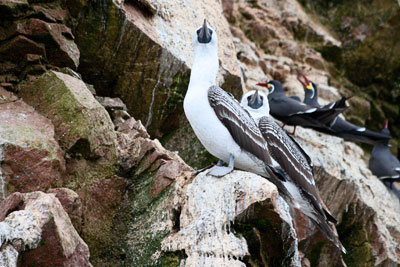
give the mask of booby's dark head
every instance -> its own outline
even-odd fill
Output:
[[[269,95],[274,94],[280,93],[284,93],[283,87],[281,83],[279,81],[275,80],[272,80],[266,83],[257,83],[258,86],[262,86],[268,88],[269,92]]]
[[[211,42],[213,38],[213,35],[214,31],[207,26],[207,23],[205,18],[204,21],[203,26],[202,26],[196,30],[196,32],[197,42],[200,44],[207,44]]]
[[[318,99],[318,90],[316,84],[309,80],[302,72],[298,71],[298,74],[297,79],[302,85],[305,93],[304,102],[305,103],[312,106],[319,106]],[[303,79],[303,80],[301,79],[302,77]]]
[[[269,114],[269,103],[267,97],[267,96],[264,92],[257,90],[253,90],[243,95],[241,99],[241,105],[246,109],[252,113],[253,117],[256,116],[254,117],[268,116]]]
[[[263,96],[261,96],[258,92],[258,90],[255,90],[257,91],[253,94],[248,96],[247,99],[248,100],[248,104],[251,108],[256,109],[260,108],[263,104]]]

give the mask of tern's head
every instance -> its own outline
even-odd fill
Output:
[[[268,88],[269,92],[269,94],[284,93],[283,87],[281,83],[278,81],[276,80],[272,80],[266,83],[257,83],[258,86],[260,86]]]
[[[195,50],[199,48],[204,51],[208,50],[217,52],[218,48],[218,40],[217,35],[214,29],[210,28],[207,24],[206,19],[204,19],[204,22],[202,26],[197,29],[196,30],[192,37],[192,40],[193,46]]]
[[[297,80],[302,84],[305,94],[305,103],[309,104],[309,100],[313,100],[311,99],[317,98],[317,86],[305,76],[302,72],[298,71],[298,73]],[[302,77],[303,79],[303,80],[301,79]]]
[[[241,104],[242,106],[253,114],[255,114],[255,113],[261,117],[262,116],[268,116],[269,114],[269,104],[268,99],[266,94],[258,90],[253,90],[249,92],[245,94],[244,94],[241,100]]]

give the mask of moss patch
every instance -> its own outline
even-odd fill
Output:
[[[337,229],[343,245],[347,250],[347,254],[342,255],[345,262],[349,267],[357,266],[374,266],[375,260],[373,256],[372,249],[371,241],[369,237],[369,234],[364,223],[357,221],[358,217],[357,215],[352,213],[354,209],[354,202],[348,208],[349,212],[344,213],[342,220],[342,222],[338,225]]]

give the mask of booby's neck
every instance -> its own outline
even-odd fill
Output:
[[[219,65],[218,58],[218,54],[217,49],[213,49],[204,45],[198,45],[194,50],[194,58],[190,78],[189,86],[188,90],[190,91],[194,89],[197,90],[208,90],[210,86],[215,85]]]

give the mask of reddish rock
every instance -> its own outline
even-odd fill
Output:
[[[48,20],[54,22],[61,22],[65,20],[67,16],[67,12],[66,10],[58,9],[49,9],[42,6],[33,6],[32,8],[35,12],[41,16],[45,17]]]
[[[92,252],[93,255],[97,255],[100,250],[110,245],[110,238],[112,234],[112,222],[117,211],[123,195],[125,192],[128,180],[116,176],[112,176],[114,177],[102,179],[92,183],[86,190],[80,190],[79,194],[85,205],[83,209],[84,219],[83,223],[84,227],[83,235],[88,243],[94,245]]]
[[[187,165],[182,162],[170,160],[171,161],[163,161],[161,167],[158,169],[157,174],[153,180],[152,179],[152,184],[150,188],[150,196],[155,197],[159,195],[164,189],[174,182],[177,177],[187,176],[188,178],[192,176],[192,171]]]
[[[0,16],[5,18],[10,17],[17,17],[22,16],[24,12],[28,10],[29,6],[28,0],[3,0],[1,1],[0,2]]]
[[[54,128],[50,121],[36,112],[33,108],[29,106],[21,100],[0,104],[0,133],[1,139],[0,144],[1,166],[0,179],[3,179],[5,183],[5,193],[17,191],[26,192],[37,190],[45,190],[51,187],[57,186],[61,186],[63,182],[63,175],[65,172],[65,162],[63,157],[63,153],[54,137]]]
[[[39,19],[33,18],[25,20],[17,21],[7,30],[8,37],[17,34],[21,34],[37,41],[45,43],[46,45],[47,59],[53,64],[60,67],[69,67],[75,69],[78,67],[80,54],[79,50],[73,40],[74,38],[70,29],[63,24],[49,23]],[[25,51],[28,53],[38,54],[36,51]]]
[[[127,110],[126,106],[122,101],[120,98],[101,97],[100,97],[96,97],[96,98],[102,106],[104,106],[108,111],[117,110]]]
[[[24,36],[19,35],[1,45],[0,46],[0,60],[10,60],[14,61],[23,59],[27,53],[42,55],[40,56],[45,56],[46,54],[44,46],[33,41]]]
[[[109,161],[106,165],[112,166],[116,163],[115,135],[112,122],[109,116],[103,107],[98,103],[82,81],[74,77],[58,72],[52,71],[48,71],[35,81],[31,83],[27,83],[20,86],[20,96],[27,102],[35,107],[40,112],[48,117],[54,123],[56,135],[59,140],[61,147],[73,154],[81,155],[87,159],[94,159],[102,157]]]
[[[4,220],[8,215],[9,214],[14,211],[19,210],[22,208],[24,201],[24,195],[18,192],[15,192],[1,202],[0,209],[0,222]]]
[[[75,230],[68,216],[60,202],[55,196],[55,194],[46,194],[42,192],[34,192],[25,194],[15,193],[5,200],[0,207],[1,211],[9,214],[1,224],[4,230],[4,227],[10,229],[4,237],[6,241],[3,246],[14,249],[19,254],[18,265],[23,266],[91,266],[89,259],[90,256],[88,247]],[[15,207],[8,205],[8,203],[16,203],[15,199],[24,204],[18,206],[18,211],[14,211]],[[3,254],[1,250],[1,257],[2,261],[11,262],[8,258],[10,254]],[[19,240],[19,242],[14,241]]]
[[[11,92],[4,89],[1,87],[5,87],[4,86],[2,82],[0,85],[0,103],[6,103],[16,101],[18,98],[12,93]]]
[[[53,194],[58,198],[64,209],[68,214],[75,229],[80,233],[82,228],[83,213],[82,212],[82,202],[77,193],[67,188],[58,188],[54,189],[51,189],[46,192],[49,193]]]

